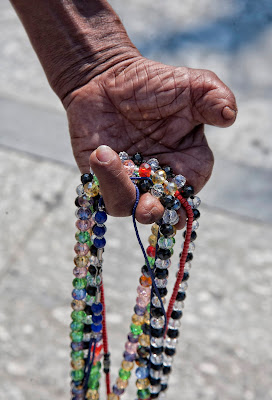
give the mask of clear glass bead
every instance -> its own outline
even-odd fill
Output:
[[[160,329],[164,327],[165,321],[165,320],[164,316],[160,316],[162,317],[156,318],[152,317],[150,322],[152,327],[156,329]]]
[[[162,374],[162,370],[153,370],[151,367],[150,370],[150,376],[155,379],[157,379],[161,378]]]
[[[174,349],[172,348],[176,348],[178,341],[178,339],[177,338],[173,338],[173,339],[169,337],[166,337],[165,344],[166,347]]]
[[[87,275],[87,281],[89,286],[96,286],[96,281],[95,277],[91,276],[92,275]]]
[[[173,310],[178,311],[182,311],[182,310],[184,307],[184,301],[175,301],[173,308]]]
[[[91,325],[92,323],[92,316],[90,315],[86,315],[86,316],[83,321],[86,325]]]
[[[119,157],[122,163],[126,160],[130,159],[129,158],[129,155],[125,152],[123,151],[119,153]]]
[[[174,239],[172,238],[167,238],[162,236],[158,241],[158,246],[163,249],[171,249],[174,245]]]
[[[152,354],[151,357],[151,362],[156,365],[162,364],[163,362],[163,358],[164,358],[162,354],[158,355],[159,354]]]
[[[165,355],[164,354],[164,358],[163,365],[166,366],[171,366],[173,361],[173,357]]]
[[[199,227],[199,223],[196,219],[194,222],[193,220],[192,229],[193,230],[197,230]]]
[[[158,259],[157,259],[155,263],[158,268],[165,269],[169,268],[171,265],[171,259],[164,260]]]
[[[179,174],[180,175],[176,175],[173,179],[173,182],[176,184],[178,189],[182,188],[185,184],[186,182],[186,178],[183,176]]]
[[[195,249],[195,243],[194,242],[190,242],[189,245],[189,252],[193,252]],[[182,250],[184,246],[184,242],[183,244],[182,242],[181,248]]]
[[[88,300],[86,297],[86,304],[91,306],[94,302],[95,304],[95,296],[89,296]]]
[[[161,378],[161,384],[167,384],[169,379],[169,374],[165,375],[164,374]]]
[[[89,259],[91,265],[96,266],[98,266],[98,258],[97,257],[92,255]]]
[[[168,327],[171,329],[178,329],[181,325],[181,321],[179,320],[174,319],[170,318],[169,320]]]
[[[156,158],[152,158],[148,160],[147,163],[148,164],[151,166],[152,171],[156,171],[159,167],[159,162]]]
[[[166,209],[163,215],[163,219],[164,223],[174,225],[179,221],[179,217],[176,211],[174,210],[172,210]]]
[[[157,308],[160,308],[161,306],[161,304],[158,297],[157,296],[153,296],[152,299],[152,305]],[[166,298],[164,297],[161,298],[163,303],[164,305],[166,302]]]
[[[162,347],[164,344],[164,338],[162,337],[157,338],[155,337],[151,337],[151,344],[152,346],[157,348],[158,347]]]
[[[160,384],[158,385],[151,385],[150,388],[150,392],[151,394],[155,394],[159,393],[161,389],[161,385]]]
[[[157,287],[160,288],[165,288],[167,286],[168,282],[169,281],[165,278],[166,279],[161,279],[155,278],[155,282]]]
[[[183,292],[187,290],[188,286],[188,284],[185,280],[185,282],[181,282],[179,286],[179,290],[177,291],[182,292]]]
[[[90,341],[92,337],[92,333],[84,333],[83,337],[83,341],[85,342],[89,342]]]
[[[198,196],[194,196],[193,201],[193,208],[196,209],[200,206],[201,202],[201,200]]]
[[[186,272],[190,271],[190,270],[192,266],[191,262],[189,260],[187,263],[186,261],[184,268],[184,272]]]
[[[164,192],[164,188],[163,185],[159,184],[154,184],[151,189],[151,193],[154,197],[158,198],[162,196]]]
[[[81,184],[77,186],[76,191],[76,192],[78,196],[82,196],[84,193],[84,189],[82,184]]]
[[[158,400],[166,400],[167,396],[166,392],[164,391],[162,392],[161,392],[158,398]]]

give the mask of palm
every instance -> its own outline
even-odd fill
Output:
[[[84,86],[74,92],[73,99],[67,108],[73,149],[76,160],[81,171],[88,171],[90,153],[101,144],[106,144],[116,151],[126,151],[131,155],[139,151],[146,159],[156,156],[162,164],[170,164],[176,172],[182,172],[190,182],[194,184],[198,190],[203,186],[210,176],[213,164],[213,157],[204,135],[203,122],[225,126],[231,122],[222,118],[222,109],[229,94],[228,90],[222,83],[220,100],[216,91],[220,82],[215,75],[207,71],[171,67],[142,58],[134,61],[121,69],[117,66],[95,78]]]

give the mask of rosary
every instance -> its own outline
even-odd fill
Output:
[[[183,175],[174,175],[171,166],[160,167],[158,160],[154,158],[145,161],[139,153],[131,157],[122,151],[119,156],[128,175],[135,185],[136,199],[132,214],[135,231],[144,259],[144,264],[141,269],[136,301],[118,378],[112,387],[110,383],[110,356],[108,345],[104,291],[102,274],[103,254],[106,243],[105,237],[107,216],[103,199],[100,193],[98,180],[92,172],[81,176],[81,183],[76,190],[78,196],[75,201],[77,208],[76,212],[77,242],[74,248],[76,255],[74,259],[75,266],[73,272],[75,277],[73,281],[71,326],[71,390],[72,400],[99,400],[99,390],[102,365],[106,383],[107,400],[119,400],[126,389],[135,364],[137,399],[165,399],[174,356],[175,356],[189,276],[197,234],[200,199],[194,195],[194,188],[187,184]],[[150,193],[160,200],[165,209],[162,219],[152,225],[148,246],[145,251],[138,232],[135,215],[140,193]],[[186,229],[183,234],[184,238],[175,285],[166,310],[165,309],[169,269],[175,241],[176,230],[175,226],[179,220],[178,211],[182,206],[187,213]]]

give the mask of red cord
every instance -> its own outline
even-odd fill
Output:
[[[106,309],[105,304],[104,287],[102,282],[101,287],[101,302],[103,306],[102,314],[103,318],[102,322],[103,332],[102,330],[103,336],[103,344],[104,354],[108,354],[108,339],[106,321]],[[110,384],[110,374],[109,372],[105,374],[107,395],[108,395],[111,393]]]
[[[189,248],[191,238],[193,219],[193,212],[191,207],[188,203],[186,199],[184,199],[180,194],[178,190],[175,194],[175,197],[180,201],[186,212],[188,220],[187,221],[186,236],[184,242],[183,250],[181,255],[179,269],[171,298],[169,302],[167,313],[167,327],[165,332],[167,331],[169,320],[171,316],[178,292],[179,286],[182,281],[184,273],[184,268]]]

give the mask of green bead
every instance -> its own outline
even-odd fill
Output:
[[[76,332],[71,332],[70,337],[72,341],[77,343],[82,341],[83,339],[83,332],[78,332],[74,331]]]
[[[95,368],[95,367],[99,369],[97,370],[100,370],[102,365],[100,361],[98,361],[93,368]]]
[[[81,243],[86,243],[89,239],[90,241],[90,236],[88,232],[86,231],[82,232],[77,232],[75,236],[77,241]]]
[[[74,311],[71,313],[71,317],[73,321],[78,322],[82,322],[83,320],[86,316],[87,315],[86,312],[82,311]]]
[[[138,390],[137,393],[138,398],[141,399],[148,399],[150,397],[150,393],[149,389],[141,389],[143,390]]]
[[[86,243],[87,244],[90,249],[93,244],[93,241],[91,240],[87,240]]]
[[[147,312],[150,312],[150,304],[149,302],[146,308]]]
[[[84,353],[81,349],[80,351],[73,351],[71,352],[71,356],[72,360],[76,360],[83,359],[84,357]]]
[[[71,372],[71,376],[74,381],[79,381],[83,379],[84,377],[84,370],[74,370]]]
[[[99,370],[95,370],[95,371],[92,370],[90,374],[89,381],[90,383],[90,380],[95,381],[99,381],[99,380],[101,376],[101,372],[100,374]]]
[[[128,380],[130,378],[131,374],[131,372],[123,369],[120,369],[119,372],[119,377],[123,380]]]
[[[147,256],[148,261],[151,267],[152,266],[155,264],[155,258],[150,258],[152,257]]]
[[[99,382],[98,380],[94,380],[90,379],[88,383],[88,388],[95,390],[97,390],[99,387]]]
[[[87,279],[85,278],[75,278],[73,281],[73,285],[75,288],[76,289],[84,289],[87,285]]]
[[[93,177],[93,181],[95,184],[99,186],[99,182],[98,178],[94,175]]]
[[[137,335],[137,336],[142,334],[143,332],[141,326],[142,325],[131,324],[130,327],[131,331],[133,335]]]
[[[80,322],[73,321],[70,325],[71,330],[74,331],[83,331],[84,327],[84,324]]]
[[[171,257],[174,253],[174,249],[172,248],[170,249],[171,255]]]

